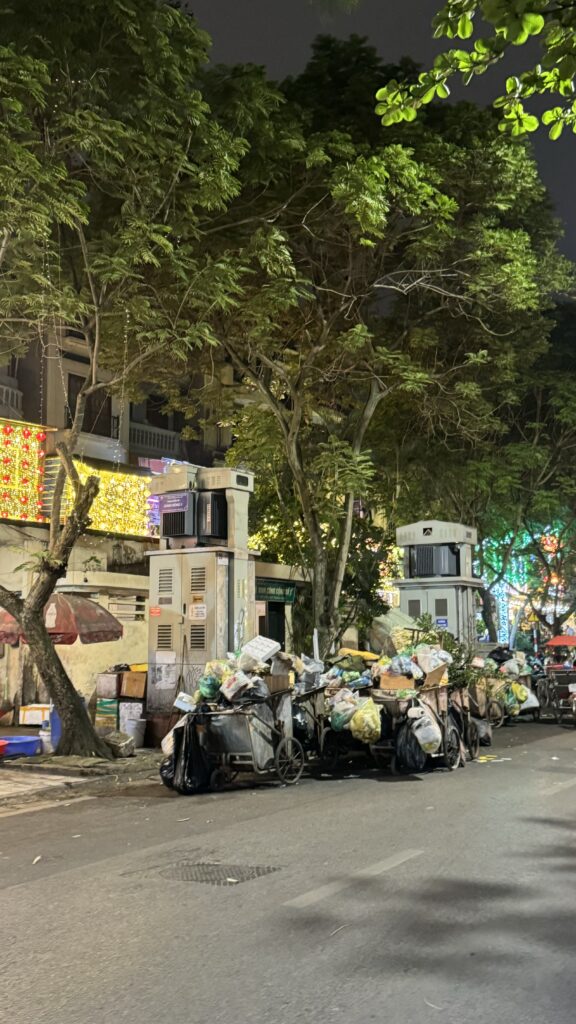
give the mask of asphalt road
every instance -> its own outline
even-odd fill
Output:
[[[374,1021],[390,1024],[573,1024],[575,995],[576,903],[576,731],[528,723],[499,732],[493,760],[457,770],[398,780],[373,773],[337,780],[305,780],[293,789],[268,785],[200,797],[176,797],[157,785],[137,786],[127,792],[0,818],[0,955],[2,986],[0,1017],[12,1023],[95,1024],[129,1021],[139,1024],[364,1024]],[[220,874],[228,883],[219,887],[196,879]]]

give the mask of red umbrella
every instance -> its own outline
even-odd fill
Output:
[[[121,638],[123,634],[123,625],[103,607],[90,599],[73,594],[57,593],[52,596],[44,610],[44,619],[47,630],[55,644],[71,645],[79,638],[82,643],[88,644],[113,641]],[[27,642],[17,621],[5,609],[0,609],[0,642],[15,646],[20,641]]]
[[[576,635],[570,635],[566,634],[557,636],[548,641],[545,646],[550,647],[576,647]]]

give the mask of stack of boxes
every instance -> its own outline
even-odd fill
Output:
[[[143,719],[147,675],[145,666],[131,666],[130,670],[100,674],[97,679],[96,693],[97,699],[96,705],[95,726],[99,731],[110,731],[119,730],[126,733],[126,722]]]

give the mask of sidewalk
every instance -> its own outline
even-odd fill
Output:
[[[164,755],[159,750],[142,750],[137,752],[135,757],[110,761],[91,758],[61,757],[54,755],[41,755],[37,757],[9,760],[0,763],[0,810],[45,800],[55,800],[100,793],[118,786],[125,786],[131,782],[159,778],[158,769]]]

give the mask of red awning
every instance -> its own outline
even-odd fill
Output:
[[[557,636],[548,641],[545,646],[550,647],[576,647],[576,635],[570,635],[566,634]]]
[[[123,625],[103,607],[90,599],[78,595],[57,593],[50,598],[44,610],[44,619],[47,630],[55,644],[72,645],[78,638],[84,644],[115,641],[123,636]],[[15,619],[4,609],[0,609],[0,642],[15,646],[20,641],[26,642],[25,637]]]

